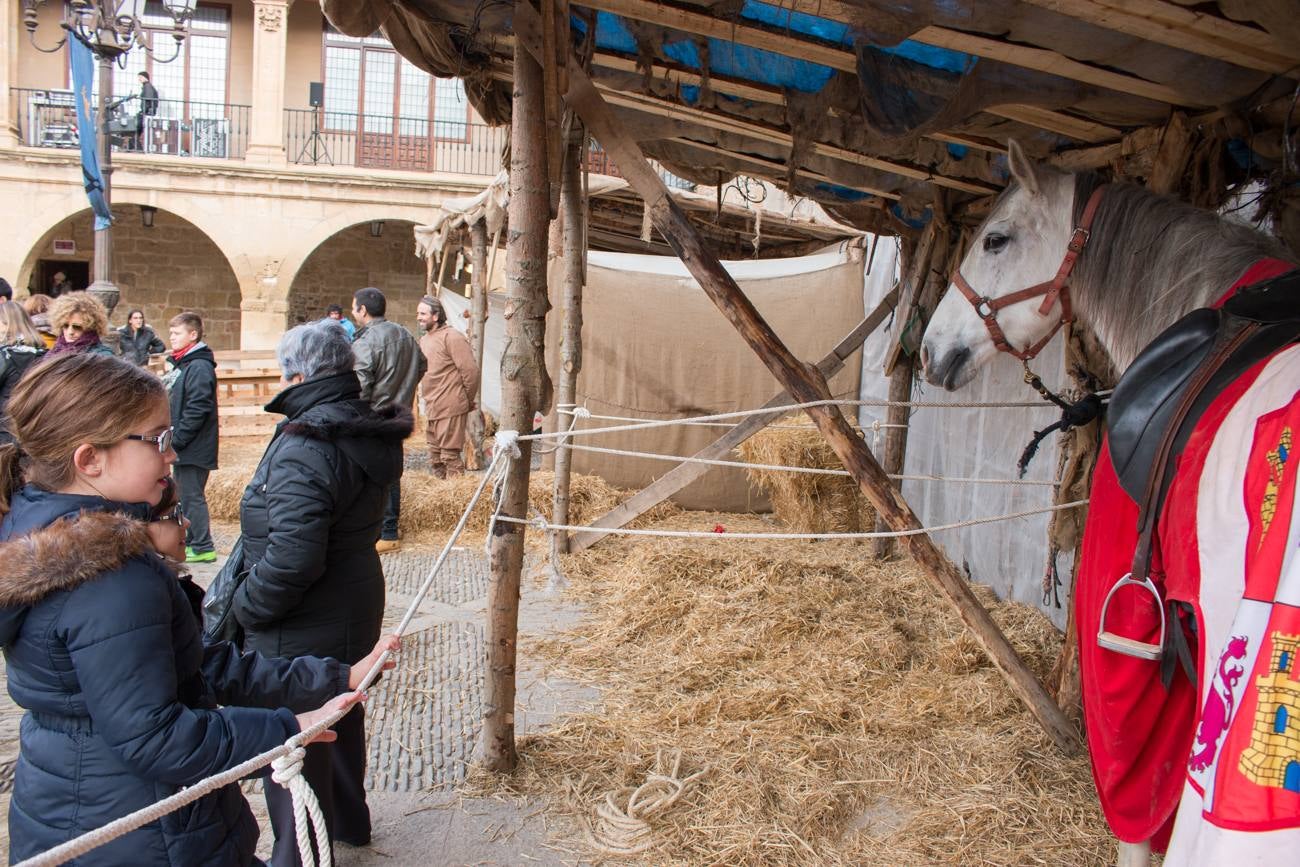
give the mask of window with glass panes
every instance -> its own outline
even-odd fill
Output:
[[[159,1],[146,2],[142,22],[152,52],[137,48],[124,56],[125,66],[114,65],[113,80],[114,100],[140,93],[139,72],[147,72],[159,94],[158,116],[174,118],[224,117],[228,88],[230,11],[228,6],[198,4],[193,17],[188,39],[177,48],[173,35],[173,20]],[[128,112],[139,112],[138,104],[127,103]],[[95,88],[98,88],[99,65],[95,65]]]
[[[398,55],[387,40],[378,35],[361,38],[345,36],[327,24],[324,37],[324,126],[330,130],[427,139],[431,137],[454,140],[468,140],[469,105],[461,81],[455,78],[435,78]]]

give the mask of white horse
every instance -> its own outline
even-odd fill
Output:
[[[1099,648],[1100,602],[1126,571],[1136,540],[1136,508],[1117,485],[1107,451],[1098,466],[1076,593],[1085,708],[1095,778],[1106,817],[1120,839],[1130,844],[1164,846],[1173,828],[1166,864],[1293,863],[1300,848],[1300,673],[1300,523],[1293,515],[1296,462],[1289,462],[1292,423],[1300,423],[1300,347],[1293,344],[1255,366],[1208,409],[1185,448],[1158,527],[1161,544],[1153,574],[1165,599],[1184,601],[1196,617],[1169,627],[1183,630],[1193,645],[1198,676],[1195,685],[1178,672],[1166,690],[1158,663]],[[1261,232],[1131,185],[1102,183],[1091,174],[1070,174],[1030,162],[1012,141],[1009,162],[1014,181],[982,225],[925,332],[921,357],[927,381],[951,390],[962,387],[1001,350],[1028,361],[1071,316],[1089,324],[1119,370],[1125,370],[1154,337],[1192,309],[1216,304],[1248,274],[1262,279],[1294,268],[1295,259]],[[1148,597],[1125,590],[1114,625],[1147,642],[1158,630],[1158,606]]]

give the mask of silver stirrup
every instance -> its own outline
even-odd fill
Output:
[[[1159,660],[1162,656],[1166,632],[1166,617],[1164,607],[1156,587],[1148,576],[1138,581],[1129,572],[1113,586],[1106,596],[1102,607],[1096,643],[1102,648],[1128,656],[1148,660]],[[1119,589],[1130,585],[1143,588],[1152,596],[1160,615],[1160,628],[1158,641],[1152,644],[1112,633],[1106,629],[1107,611],[1112,598]]]

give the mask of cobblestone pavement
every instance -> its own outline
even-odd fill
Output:
[[[375,825],[374,844],[363,848],[338,847],[336,863],[349,865],[562,863],[544,844],[544,831],[537,810],[486,800],[470,804],[450,791],[451,784],[463,779],[477,739],[484,660],[483,628],[488,576],[487,562],[481,550],[455,548],[418,610],[404,638],[400,664],[373,688],[366,706],[370,758],[366,777]],[[545,725],[557,712],[591,701],[593,694],[549,678],[525,660],[520,669],[517,726],[521,733]],[[382,557],[388,591],[385,628],[396,627],[439,553],[432,547],[408,546]],[[526,591],[521,613],[521,633],[545,634],[573,622],[580,613],[549,595]],[[4,691],[0,699],[0,807],[7,812],[21,711]],[[244,786],[263,831],[258,856],[268,858],[272,842],[258,781]],[[233,545],[237,526],[213,527],[219,552]],[[205,586],[217,572],[221,562],[196,568],[196,579]],[[7,829],[0,840],[0,849],[7,857]]]

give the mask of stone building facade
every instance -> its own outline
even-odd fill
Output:
[[[181,309],[194,308],[210,323],[211,343],[218,348],[268,349],[289,324],[319,317],[330,302],[347,305],[354,290],[372,284],[392,294],[395,320],[414,325],[414,305],[425,288],[425,262],[415,256],[412,226],[426,220],[444,198],[475,194],[497,173],[507,130],[487,127],[455,99],[458,82],[428,78],[396,56],[381,38],[350,40],[329,30],[317,4],[308,0],[236,0],[219,4],[202,2],[181,67],[132,56],[122,77],[128,85],[134,81],[134,64],[148,64],[164,100],[159,119],[150,121],[150,133],[115,150],[112,183],[114,226],[113,278],[122,293],[112,324],[122,324],[130,308],[141,307],[156,326]],[[94,246],[77,149],[68,145],[68,63],[65,51],[45,55],[30,44],[21,24],[21,0],[0,0],[0,200],[18,205],[0,209],[0,273],[19,291],[43,291],[53,269],[64,268],[76,281],[88,279]],[[44,49],[60,38],[61,3],[42,4],[36,40]],[[320,110],[309,107],[310,82],[323,82],[326,99]],[[324,151],[312,152],[309,139],[312,127],[321,128]],[[150,2],[145,12],[160,15],[161,5]]]

